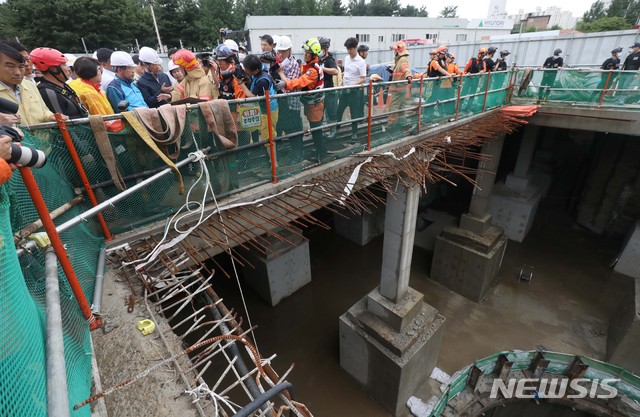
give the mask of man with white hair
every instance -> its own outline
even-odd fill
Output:
[[[283,132],[287,134],[303,131],[303,126],[301,114],[301,105],[299,97],[295,97],[289,97],[279,100],[280,106],[280,113],[278,122],[276,127],[278,136]],[[280,67],[288,80],[300,78],[301,74],[300,66],[295,58],[292,54],[292,42],[290,38],[286,36],[281,36],[276,46],[276,50],[281,60]],[[300,134],[300,139],[303,137]]]

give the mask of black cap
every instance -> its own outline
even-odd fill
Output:
[[[640,47],[640,42],[636,42],[630,47],[633,48]]]
[[[321,36],[317,38],[322,48],[329,48],[331,40],[328,38],[326,38]]]
[[[274,43],[273,37],[271,35],[267,34],[264,35],[259,38],[271,45],[275,44]]]
[[[488,54],[495,53],[497,50],[497,48],[492,46],[493,47],[489,47],[488,50]]]
[[[364,44],[360,44],[357,48],[357,52],[369,51],[369,47],[368,46]]]
[[[620,47],[613,49],[611,52],[612,54],[617,53],[621,53],[623,50],[623,48],[621,47]]]
[[[503,50],[499,53],[502,55],[506,55],[504,56],[510,55],[510,52],[509,51],[505,49],[506,50]]]

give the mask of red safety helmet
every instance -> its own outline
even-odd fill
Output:
[[[173,62],[177,65],[181,66],[187,71],[191,71],[197,67],[197,60],[195,55],[190,51],[185,49],[181,49],[174,54],[172,58]]]
[[[57,67],[69,61],[61,52],[55,49],[49,48],[36,48],[30,52],[30,58],[36,69],[42,72],[48,71],[50,67]]]
[[[397,41],[392,45],[391,49],[399,53],[404,52],[406,49],[407,48],[405,42],[401,41]]]

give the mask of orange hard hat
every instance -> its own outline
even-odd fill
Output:
[[[397,41],[392,45],[391,49],[397,52],[402,52],[406,50],[406,44],[402,41]]]
[[[479,54],[486,54],[488,52],[487,48],[480,48],[479,50]]]
[[[180,66],[184,68],[185,70],[190,71],[197,67],[197,60],[195,55],[190,51],[185,49],[181,49],[173,55],[172,59],[175,64]]]
[[[446,53],[448,50],[447,46],[443,45],[441,45],[435,50],[439,53]]]
[[[430,54],[433,55],[437,54],[437,50],[436,49],[432,49],[434,50],[431,50]]]

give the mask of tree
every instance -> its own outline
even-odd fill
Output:
[[[603,0],[598,0],[592,4],[590,9],[584,13],[582,21],[588,23],[604,17],[606,16],[606,12],[604,6]]]
[[[101,47],[129,50],[134,46],[136,38],[140,43],[154,45],[154,36],[149,9],[140,0],[102,0],[99,9],[93,0],[59,0],[55,1],[8,0],[2,9],[0,19],[5,25],[7,35],[18,38],[30,47],[48,46],[65,51],[79,52],[83,50],[81,35],[91,51]]]
[[[552,26],[550,26],[552,27],[547,30],[562,30],[562,27],[560,25],[556,24]]]
[[[346,11],[346,9],[342,4],[341,0],[334,0],[331,4],[331,15],[337,16],[341,16],[345,15]]]
[[[611,31],[627,29],[630,27],[629,23],[622,17],[603,17],[605,18],[598,19],[592,22],[579,22],[577,26],[577,30],[588,33],[591,32],[596,32]]]
[[[425,6],[420,7],[419,9],[416,7],[411,5],[407,5],[399,10],[399,16],[408,17],[428,17],[428,12]]]
[[[445,6],[443,10],[440,13],[439,17],[444,18],[457,18],[457,7],[459,6]]]
[[[365,0],[349,0],[348,10],[350,15],[357,16],[366,16],[367,14],[368,6]]]
[[[397,16],[399,12],[400,8],[399,0],[370,0],[370,3],[368,5],[367,15],[372,16]]]

